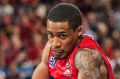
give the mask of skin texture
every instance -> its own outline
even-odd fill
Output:
[[[71,53],[76,45],[80,40],[79,41],[78,36],[82,35],[83,31],[82,27],[80,25],[76,30],[70,29],[68,22],[55,22],[48,20],[47,23],[47,27],[48,41],[44,49],[42,57],[42,61],[41,62],[35,70],[33,74],[32,79],[49,79],[48,76],[48,58],[50,50],[50,47],[52,51],[53,50],[56,57],[56,59],[60,59],[65,58]],[[99,66],[102,65],[107,69],[106,66],[107,65],[101,64],[102,59],[99,54],[98,52],[93,49],[89,49],[85,48],[87,49],[82,49],[78,50],[78,51],[75,57],[75,64],[77,69],[79,70],[78,79],[102,79],[104,78],[100,78],[100,75]]]
[[[75,31],[69,28],[68,22],[55,22],[48,20],[47,25],[48,25],[47,28],[48,40],[51,42],[52,46],[51,47],[55,54],[56,58],[60,59],[63,58],[64,58],[69,55],[74,48],[77,43],[78,43],[78,39],[79,31],[77,30]],[[82,31],[81,29],[80,31]]]
[[[97,50],[88,48],[82,48],[81,50],[80,48],[75,57],[75,62],[76,68],[77,68],[79,72],[78,75],[78,79],[107,79],[109,78],[105,78],[109,76],[106,74],[106,77],[103,78],[102,74],[101,76],[102,73],[100,71],[100,67],[103,66],[105,67],[105,64],[101,62],[103,62],[102,58]]]

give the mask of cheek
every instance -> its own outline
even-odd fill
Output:
[[[74,40],[76,39],[70,38],[72,39],[68,39],[64,40],[63,47],[64,50],[68,51],[73,45],[76,41]]]
[[[63,49],[65,49],[67,51],[71,50],[75,47],[74,46],[78,39],[76,35],[71,35],[70,37],[65,40],[64,41]]]

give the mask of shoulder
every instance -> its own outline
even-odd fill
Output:
[[[100,54],[98,50],[94,49],[86,48],[82,48],[78,50],[75,56],[75,65],[78,70],[78,79],[105,79],[108,78],[106,79],[110,78],[108,76],[108,70],[105,62],[104,61],[104,60]],[[103,70],[104,68],[104,72]]]
[[[75,65],[78,70],[80,70],[82,66],[83,67],[87,68],[92,67],[97,67],[101,64],[102,60],[102,58],[98,51],[96,49],[86,48],[80,48],[77,52],[75,56]]]

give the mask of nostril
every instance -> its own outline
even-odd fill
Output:
[[[60,45],[56,45],[58,44],[54,45],[56,44],[52,45],[52,48],[55,49],[60,48]]]

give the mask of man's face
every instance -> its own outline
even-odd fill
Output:
[[[76,44],[78,41],[78,32],[73,30],[72,28],[71,30],[68,24],[68,22],[55,22],[48,20],[47,25],[47,29],[48,39],[51,43],[51,48],[54,52],[56,58],[60,59],[65,57],[69,55],[67,54],[70,54],[73,50],[76,45]]]

